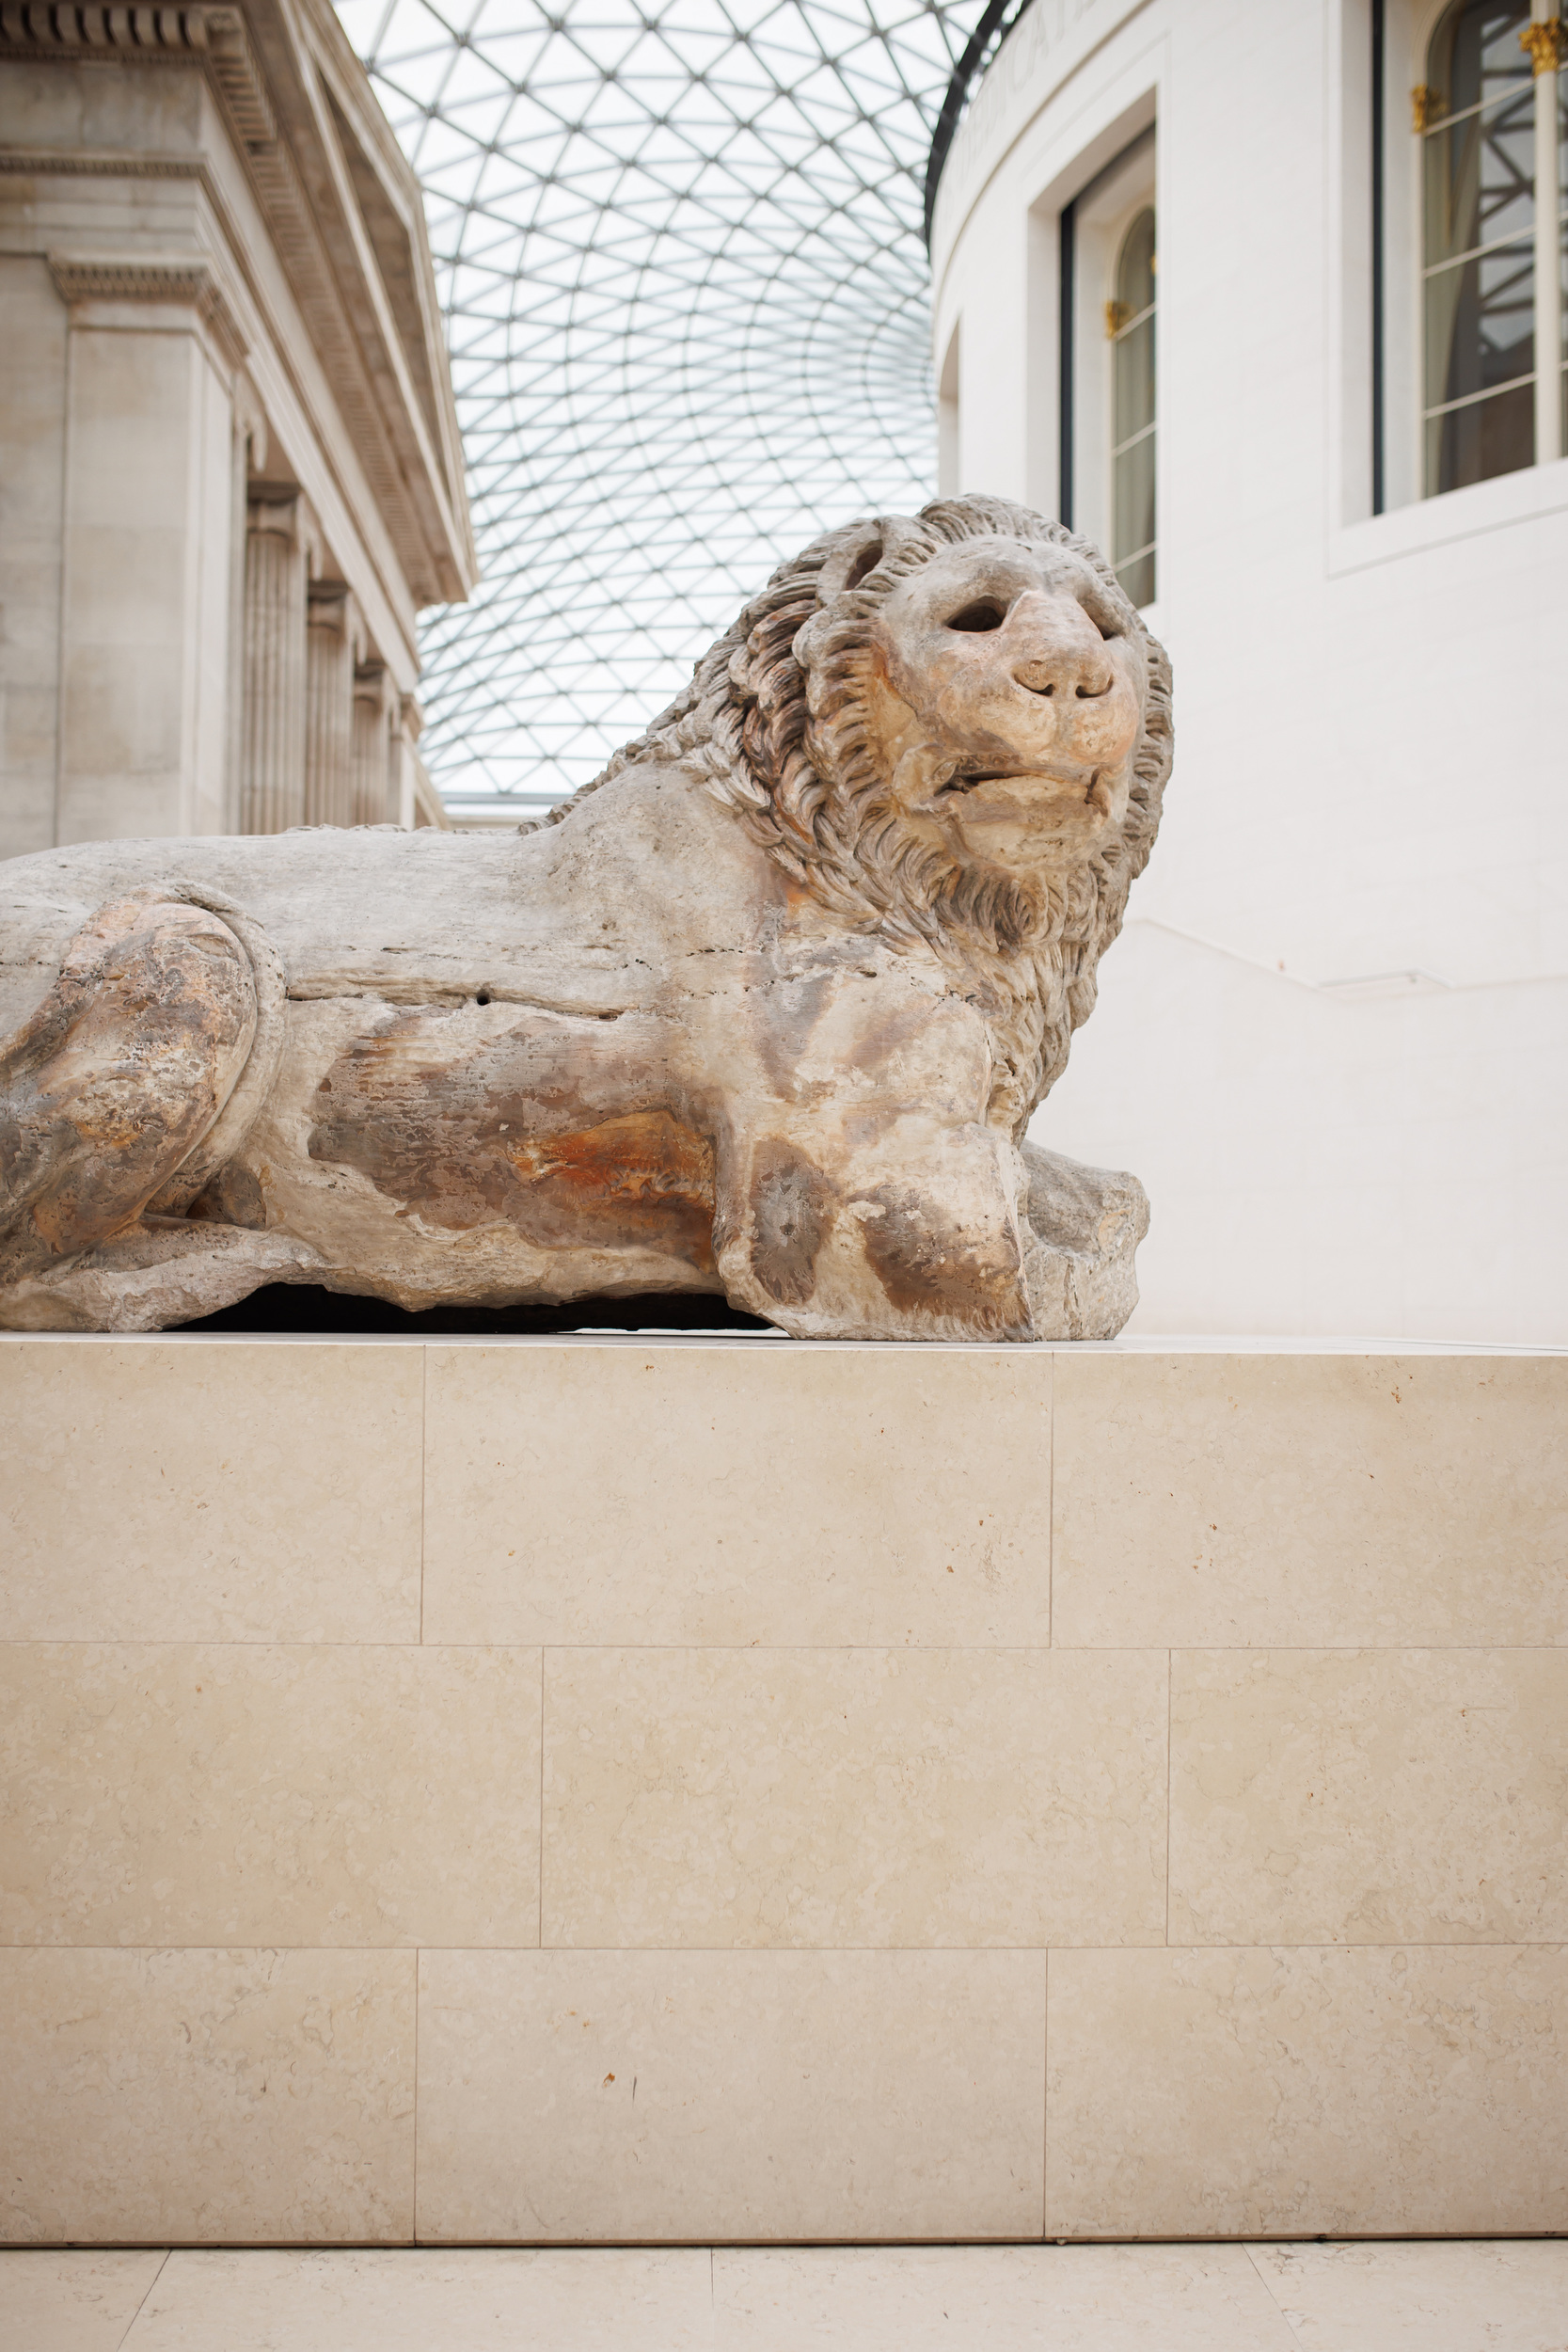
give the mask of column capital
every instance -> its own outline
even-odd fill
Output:
[[[120,306],[159,306],[194,311],[230,370],[238,370],[248,357],[249,344],[208,260],[199,254],[146,255],[78,254],[51,250],[46,260],[59,294],[82,325],[128,326],[137,322],[111,315]],[[89,306],[104,306],[110,314],[89,319],[78,316]]]
[[[258,495],[253,486],[247,496],[246,508],[247,530],[251,534],[265,533],[283,539],[292,548],[300,543],[298,492],[279,492]]]

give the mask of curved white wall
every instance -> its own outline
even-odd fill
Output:
[[[936,354],[957,354],[945,416],[949,488],[997,491],[1057,512],[1059,212],[1152,119],[1159,230],[1160,593],[1148,616],[1176,662],[1179,752],[1162,838],[1101,977],[1101,1005],[1034,1131],[1056,1149],[1139,1172],[1154,1201],[1134,1331],[1277,1332],[1567,1343],[1568,774],[1562,708],[1568,657],[1568,460],[1370,514],[1370,10],[1365,0],[1303,0],[1260,9],[1239,0],[1036,0],[979,88],[944,172],[935,223]],[[1408,500],[1414,485],[1409,342],[1417,293],[1404,247],[1416,171],[1408,97],[1436,8],[1388,5],[1389,488]],[[1095,362],[1082,333],[1104,289],[1080,284],[1080,403]]]

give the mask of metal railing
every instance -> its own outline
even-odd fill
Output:
[[[942,176],[953,140],[961,121],[971,89],[1029,7],[1032,0],[990,0],[950,78],[939,114],[928,157],[924,186],[923,229],[927,253],[930,248],[934,208]]]

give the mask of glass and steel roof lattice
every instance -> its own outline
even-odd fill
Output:
[[[974,0],[338,0],[342,20],[421,179],[448,327],[483,579],[472,603],[432,615],[423,633],[426,764],[453,804],[499,791],[535,803],[576,788],[678,691],[694,660],[779,560],[821,529],[866,511],[907,508],[932,495],[935,448],[921,193],[933,128],[958,61],[985,10]]]

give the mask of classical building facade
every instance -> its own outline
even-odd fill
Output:
[[[1134,1332],[1309,1333],[1568,1343],[1568,756],[1562,691],[1568,638],[1568,456],[1564,455],[1563,279],[1568,225],[1568,35],[1552,0],[1032,0],[977,85],[934,182],[931,227],[943,486],[1006,493],[1069,520],[1102,544],[1175,660],[1178,755],[1159,849],[1101,978],[1101,1007],[1037,1126],[1038,1139],[1077,1156],[1139,1171],[1154,1202]]]
[[[444,822],[418,754],[416,616],[422,606],[466,597],[476,575],[458,436],[418,185],[326,0],[150,7],[9,0],[0,12],[0,854],[102,836],[273,831],[302,823]]]

